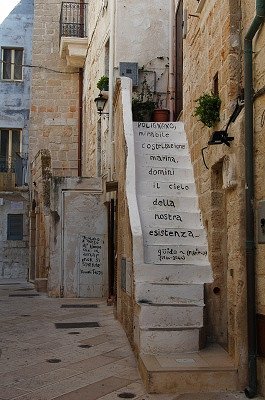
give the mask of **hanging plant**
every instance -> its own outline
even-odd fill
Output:
[[[198,119],[200,121],[206,126],[210,128],[214,126],[216,123],[220,121],[220,112],[221,100],[219,96],[212,93],[211,94],[207,93],[205,93],[196,100],[195,100],[198,104],[196,108],[195,109],[194,114]]]

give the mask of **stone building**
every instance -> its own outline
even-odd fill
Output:
[[[250,2],[226,1],[228,2],[183,0],[175,3],[176,9],[176,22],[183,17],[184,23],[184,31],[176,27],[176,59],[175,70],[177,94],[176,99],[176,117],[184,121],[189,143],[204,224],[207,228],[209,245],[209,254],[214,276],[213,282],[205,286],[206,304],[206,333],[208,340],[220,343],[229,353],[238,369],[240,383],[248,382],[246,395],[251,396],[258,390],[264,394],[264,338],[264,313],[262,243],[263,194],[260,183],[264,172],[260,159],[262,151],[261,138],[263,127],[264,84],[262,59],[264,59],[264,17],[265,5],[263,1]],[[219,96],[221,101],[220,120],[209,128],[194,116],[198,100],[202,95],[212,93]],[[256,340],[258,336],[258,349],[256,349]],[[250,126],[253,117],[254,127]],[[257,364],[258,376],[255,372]]]
[[[234,390],[248,387],[246,393],[250,396],[258,390],[264,394],[264,376],[262,331],[263,327],[263,191],[262,187],[263,165],[262,134],[264,130],[264,66],[264,38],[263,17],[256,17],[252,31],[247,33],[256,13],[254,2],[193,0],[151,1],[111,0],[70,2],[34,0],[33,63],[40,68],[33,70],[30,124],[31,200],[30,279],[48,279],[48,294],[54,296],[107,297],[114,302],[116,315],[124,327],[136,355],[144,382],[150,392],[176,392]],[[244,79],[250,63],[253,67],[255,140],[255,196],[246,190],[246,174],[249,170],[251,140],[246,146],[245,132],[252,105]],[[170,122],[133,122],[132,107],[137,101],[150,100],[153,106],[170,110]],[[221,102],[220,115],[209,128],[195,117],[196,99],[212,92]],[[253,43],[255,55],[246,61],[242,55],[248,54],[251,35],[255,37]],[[256,267],[249,261],[253,254],[254,240],[248,235],[255,230]],[[264,2],[257,0],[257,15],[264,15]],[[102,76],[107,76],[109,87],[104,89],[98,85]],[[262,339],[258,341],[260,358],[256,358],[255,335]],[[256,272],[257,298],[253,297],[254,271]],[[257,361],[258,376],[254,375]]]
[[[5,19],[0,26],[1,62],[0,105],[0,212],[0,278],[24,279],[28,278],[28,243],[29,239],[28,216],[29,199],[28,180],[28,152],[29,130],[30,87],[32,52],[33,0],[22,0]]]

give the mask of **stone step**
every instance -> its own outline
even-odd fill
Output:
[[[203,228],[200,214],[197,212],[192,212],[170,211],[172,210],[166,211],[160,211],[153,212],[155,211],[145,211],[145,213],[140,212],[142,224],[144,226],[151,226],[168,227],[188,228],[192,227],[197,229],[199,228]]]
[[[154,264],[150,263],[151,264],[135,264],[134,268],[135,270],[135,281],[140,283],[144,282],[149,283],[172,284],[196,284],[211,283],[212,279],[211,266],[207,263],[194,265],[196,264],[164,264],[161,269],[161,265]]]
[[[149,227],[143,226],[144,245],[165,245],[163,246],[172,245],[193,245],[196,239],[197,246],[207,246],[207,240],[206,235],[204,229],[188,228],[166,227],[168,228],[160,227]]]
[[[180,183],[182,183],[194,181],[193,172],[192,168],[185,168],[153,167],[147,167],[139,165],[137,168],[138,173],[141,177],[142,180],[146,181],[150,180],[167,182],[171,182],[175,180]]]
[[[184,305],[150,304],[142,304],[140,307],[139,320],[139,324],[140,328],[145,330],[148,329],[161,328],[165,329],[180,328],[185,328],[194,327],[199,328],[203,326],[203,306]]]
[[[169,284],[147,283],[138,283],[138,281],[135,285],[135,296],[136,302],[141,304],[145,302],[160,304],[176,304],[197,305],[204,306],[204,284]]]
[[[151,196],[137,195],[137,199],[140,211],[140,215],[146,211],[161,212],[170,212],[168,211],[177,212],[199,212],[197,199],[194,197],[186,197],[182,196],[182,197],[169,196],[163,195],[165,196]]]
[[[192,167],[191,161],[189,155],[175,155],[177,154],[172,155],[164,154],[156,152],[152,152],[144,151],[146,152],[136,153],[136,162],[140,165],[145,167],[143,168],[153,167],[157,168],[161,167],[166,168],[178,168],[191,169]]]
[[[188,265],[192,264],[197,265],[205,265],[208,261],[208,250],[207,246],[181,245],[165,245],[162,244],[158,245],[145,245],[145,262],[155,264],[161,265],[166,264],[175,264]]]
[[[136,184],[137,193],[140,195],[153,195],[160,196],[164,195],[178,197],[182,196],[189,197],[196,197],[196,191],[195,184],[190,182],[179,182],[176,180],[158,181],[160,180],[147,180],[145,181],[137,181]]]
[[[146,354],[172,354],[172,351],[176,353],[190,352],[194,352],[199,350],[200,337],[200,328],[193,328],[191,329],[175,329],[171,330],[157,329],[152,329],[146,330],[140,329],[139,334],[138,345],[141,353]]]
[[[224,349],[217,345],[213,345],[194,353],[174,353],[162,355],[140,354],[138,361],[139,370],[146,388],[149,393],[175,393],[179,394],[199,392],[235,391],[243,389],[239,384],[239,382],[237,370],[232,361]]]
[[[175,156],[177,154],[180,156],[190,156],[189,147],[185,139],[177,143],[173,141],[170,142],[166,141],[163,144],[163,140],[151,141],[140,140],[136,140],[134,144],[135,151],[135,155],[143,156],[143,155],[152,153],[156,154],[158,153],[162,155]]]
[[[183,128],[183,123],[178,122],[172,123],[156,123],[150,122],[146,123],[142,123],[135,122],[134,127],[136,128],[134,138],[136,145],[141,143],[141,150],[147,148],[147,146],[142,146],[142,144],[149,143],[157,144],[161,143],[165,144],[171,143],[175,145],[180,144],[187,144],[187,138],[185,132]],[[174,146],[175,152],[178,149]],[[162,150],[160,146],[159,150]],[[155,148],[151,149],[155,151]]]

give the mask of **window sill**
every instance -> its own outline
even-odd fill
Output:
[[[19,80],[5,79],[3,79],[2,77],[1,82],[6,83],[22,83],[23,81],[24,80]]]
[[[200,1],[197,8],[196,13],[200,13],[202,10],[206,0],[200,0]]]

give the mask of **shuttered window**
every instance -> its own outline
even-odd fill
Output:
[[[22,75],[23,53],[23,49],[2,48],[2,72],[1,77],[3,80],[14,81],[21,81],[22,79]]]
[[[22,131],[19,129],[0,129],[0,172],[6,172],[14,170],[14,164],[16,159],[18,155],[21,155],[22,149]]]
[[[7,217],[7,240],[23,240],[23,214],[8,214]]]

